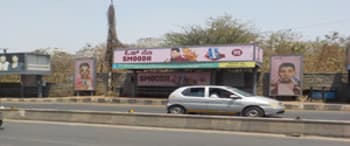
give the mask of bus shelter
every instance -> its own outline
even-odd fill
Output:
[[[165,97],[175,89],[182,86],[189,85],[225,85],[235,87],[256,94],[257,78],[257,71],[263,62],[263,49],[254,44],[247,44],[243,45],[224,45],[202,46],[175,47],[167,48],[142,48],[114,49],[113,65],[112,67],[114,72],[122,70],[126,70],[131,73],[132,78],[122,87],[123,95],[127,95],[132,97],[139,96],[151,96],[155,97],[158,96]]]

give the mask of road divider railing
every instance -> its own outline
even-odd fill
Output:
[[[28,102],[33,103],[99,103],[118,104],[128,104],[147,105],[164,105],[167,103],[167,99],[157,99],[137,98],[130,98],[110,97],[61,97],[57,98],[0,98],[0,102],[24,102],[24,103]]]
[[[157,99],[151,98],[153,99],[143,98],[131,98],[109,97],[100,97],[102,96],[91,97],[87,96],[89,97],[71,97],[49,98],[0,98],[0,103],[12,102],[27,103],[91,103],[114,104],[124,104],[147,105],[166,105],[167,103],[167,99]],[[291,102],[284,102],[284,104],[287,110],[306,110],[329,111],[349,111],[350,113],[350,104],[335,104],[313,103]]]
[[[20,109],[4,109],[0,111],[3,112],[4,119],[25,120],[54,121],[65,122],[91,123],[96,124],[124,125],[133,126],[159,127],[168,128],[195,129],[211,130],[230,131],[244,132],[265,133],[283,134],[297,136],[310,135],[332,137],[337,137],[350,138],[350,121],[330,121],[324,120],[282,119],[260,118],[233,117],[227,116],[214,116],[192,115],[155,114],[145,113],[134,113],[112,112],[82,111],[71,111],[53,110],[31,109],[22,110]]]

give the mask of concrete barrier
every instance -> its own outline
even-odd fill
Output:
[[[184,115],[160,114],[138,113],[107,112],[85,111],[71,111],[49,110],[30,109],[30,110],[8,110],[2,110],[4,115],[5,119],[30,120],[55,121],[88,123],[120,125],[139,126],[161,127],[172,128],[197,129],[216,130],[250,132],[273,133],[277,134],[300,135],[312,135],[332,137],[350,137],[350,122],[346,121],[307,120],[281,119],[255,118],[221,116]]]
[[[3,102],[13,102],[36,103],[91,103],[112,104],[123,104],[146,105],[166,105],[167,103],[167,99],[159,99],[137,98],[129,98],[109,97],[63,97],[59,98],[24,98],[26,99],[20,98],[0,98],[0,103]],[[350,113],[350,105],[344,104],[334,104],[312,103],[306,103],[288,102],[284,102],[284,106],[285,105],[287,110],[306,110],[329,111],[349,111]]]

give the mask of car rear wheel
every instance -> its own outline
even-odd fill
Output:
[[[186,112],[184,107],[177,105],[173,105],[175,106],[171,106],[168,110],[168,113],[175,114],[185,114],[185,112]]]
[[[243,116],[250,117],[262,117],[264,116],[264,112],[261,108],[257,107],[250,107],[246,109],[245,109],[243,113]]]

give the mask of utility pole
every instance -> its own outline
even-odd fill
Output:
[[[115,9],[114,10],[113,0],[111,0],[111,3],[108,9],[107,15],[108,19],[108,32],[106,49],[105,53],[105,57],[106,61],[105,61],[108,78],[107,81],[107,95],[113,95],[113,75],[112,71],[113,59],[113,52],[115,48],[121,48],[123,47],[122,43],[118,40],[116,28]]]

